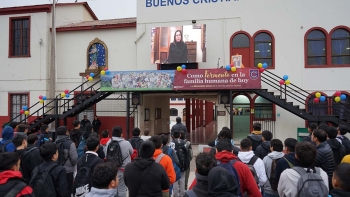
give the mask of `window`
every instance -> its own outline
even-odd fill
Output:
[[[274,104],[260,96],[257,96],[254,103],[254,120],[261,120],[274,119],[274,108],[273,106]]]
[[[344,29],[337,29],[332,33],[331,38],[331,42],[332,50],[331,54],[332,58],[332,65],[350,64],[350,32]]]
[[[273,62],[273,53],[272,49],[273,43],[272,36],[267,33],[263,32],[257,34],[254,39],[254,65],[256,68],[258,64],[261,63],[267,63],[269,67],[274,67]]]
[[[24,114],[20,116],[19,117],[20,111],[23,107],[24,106],[28,106],[29,102],[28,94],[10,94],[10,118],[11,120],[15,118],[17,119],[13,120],[18,122],[24,119],[25,117],[25,115]]]
[[[312,30],[307,36],[307,65],[313,66],[322,65],[327,65],[326,50],[326,36],[322,31],[318,30]]]
[[[332,101],[332,115],[336,115],[339,116],[340,119],[346,120],[350,120],[350,95],[347,93],[345,93],[346,97],[346,99],[339,102],[336,102],[333,98]]]
[[[172,98],[169,100],[173,101],[176,101],[176,98]]]
[[[10,18],[10,31],[9,56],[20,57],[26,57],[30,56],[30,17],[24,17],[20,18]]]
[[[181,98],[178,98],[178,101],[183,101],[185,99]]]
[[[250,43],[249,38],[248,36],[242,33],[238,34],[232,39],[232,48],[245,48],[250,47]]]
[[[175,108],[170,108],[170,116],[178,116],[178,110]]]
[[[315,93],[311,93],[312,97],[311,95],[307,100],[307,106],[308,112],[311,112],[313,116],[314,115],[327,115],[328,113],[328,107],[327,100],[323,102],[320,101],[319,103],[314,103]],[[327,99],[327,95],[321,94],[321,95],[326,97]]]

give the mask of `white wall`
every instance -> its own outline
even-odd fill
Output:
[[[56,27],[69,24],[74,23],[85,21],[90,21],[94,20],[87,10],[86,10],[84,6],[80,4],[75,5],[71,4],[73,5],[65,6],[56,6]],[[50,19],[50,23],[51,25],[51,21]]]

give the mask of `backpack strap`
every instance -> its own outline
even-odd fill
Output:
[[[258,158],[258,157],[254,155],[251,159],[247,164],[250,165],[254,165]]]
[[[168,147],[167,153],[169,157],[172,157],[172,148]]]
[[[166,155],[163,153],[162,153],[156,158],[155,162],[158,163],[162,160],[161,159]]]
[[[184,193],[186,193],[188,197],[197,197],[196,193],[192,190],[188,190]]]
[[[31,152],[36,149],[39,149],[36,147],[32,147],[32,148],[25,152],[21,158],[25,158],[25,156]]]
[[[2,151],[3,153],[6,152],[6,147],[10,142],[11,144],[12,140],[9,140],[5,141],[2,147]]]
[[[306,173],[308,172],[303,168],[298,166],[296,166],[292,168],[294,170],[298,172],[301,176]]]
[[[12,187],[12,188],[9,193],[8,193],[3,197],[10,197],[17,196],[26,186],[27,185],[23,182],[18,180],[19,181],[16,181]]]
[[[290,168],[293,168],[295,166],[285,157],[283,157],[283,158],[288,164]]]

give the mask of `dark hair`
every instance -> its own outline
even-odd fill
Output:
[[[150,131],[147,127],[144,131],[144,135],[147,136],[150,134]]]
[[[334,178],[338,181],[339,187],[340,189],[345,191],[350,192],[350,164],[348,163],[341,163],[335,168],[334,173]]]
[[[314,123],[310,123],[308,127],[311,132],[313,132],[316,128],[317,130],[318,125]]]
[[[48,141],[50,142],[47,142],[40,147],[40,156],[46,161],[51,161],[54,154],[56,154],[57,150],[57,147],[55,143]]]
[[[156,149],[159,149],[162,145],[162,139],[159,135],[156,135],[152,136],[149,140],[153,142],[155,146]]]
[[[301,164],[302,167],[311,167],[313,164],[316,158],[317,150],[316,151],[316,146],[309,142],[304,141],[299,143],[296,146],[296,154],[298,159]]]
[[[270,145],[273,149],[273,151],[282,152],[283,150],[283,144],[281,140],[277,139],[273,139],[272,141],[271,139],[271,145]]]
[[[257,131],[261,131],[261,123],[254,123],[253,126],[253,130]]]
[[[27,139],[28,144],[33,144],[38,140],[38,136],[35,134],[30,134]]]
[[[116,126],[112,128],[112,136],[115,137],[121,137],[122,133],[122,128],[120,126]]]
[[[183,43],[183,35],[181,31],[180,30],[176,30],[174,34],[174,43],[176,43],[176,33],[179,32],[180,32],[181,36],[181,40],[180,43],[182,41]],[[179,116],[178,118],[180,118]]]
[[[11,129],[15,129],[19,123],[14,121],[10,123],[9,126],[13,128]]]
[[[227,139],[231,140],[232,138],[232,132],[230,130],[224,129],[220,131],[219,135],[219,139]]]
[[[28,129],[28,126],[25,124],[20,124],[19,123],[17,132],[25,132],[26,129]]]
[[[313,131],[313,136],[317,138],[321,143],[326,141],[327,139],[327,134],[324,130],[320,129],[317,129]]]
[[[92,132],[93,128],[91,124],[92,123],[86,123],[85,125],[85,129],[84,127],[85,131],[90,132]]]
[[[326,132],[329,139],[335,139],[337,136],[338,132],[337,128],[331,126],[327,128]]]
[[[270,140],[274,137],[273,136],[272,132],[268,131],[269,130],[264,130],[262,133],[262,138],[263,136],[266,141],[272,141]]]
[[[117,179],[118,168],[114,163],[110,162],[105,162],[107,163],[101,163],[99,164],[95,167],[91,178],[92,186],[98,189],[108,189],[108,187],[111,182],[112,181]]]
[[[221,130],[229,130],[230,132],[230,129],[226,126],[225,126],[221,128],[223,129]]]
[[[320,125],[319,123],[318,129],[320,129],[326,131],[326,129],[330,126],[326,125],[328,124],[322,123]]]
[[[96,148],[97,147],[99,146],[99,139],[97,137],[91,136],[86,140],[86,145],[88,150],[90,151],[94,151]]]
[[[14,166],[17,164],[20,158],[18,154],[14,152],[5,152],[1,154],[0,155],[0,171],[10,170]]]
[[[76,127],[80,125],[80,121],[78,120],[74,120],[73,122],[73,126]]]
[[[95,137],[99,139],[101,137],[97,134],[99,133],[93,132],[92,131],[89,135],[89,137]]]
[[[103,130],[101,134],[102,137],[104,138],[108,138],[109,136],[109,131],[107,130]]]
[[[252,141],[250,139],[246,138],[245,138],[243,139],[242,139],[240,143],[240,147],[242,150],[243,151],[249,151],[252,146]]]
[[[179,117],[177,117],[176,120],[177,123],[181,123],[181,118]],[[174,43],[175,41],[175,36],[174,38]],[[176,32],[175,33],[176,35]],[[182,33],[181,32],[181,34],[182,34]]]
[[[180,131],[179,130],[175,130],[173,133],[173,137],[177,139],[180,138]]]
[[[152,158],[155,151],[155,147],[156,148],[153,142],[149,140],[144,141],[142,144],[141,143],[139,155],[141,158]]]
[[[287,138],[284,142],[285,147],[291,152],[295,152],[295,147],[298,142],[296,139],[292,138]]]
[[[138,127],[136,127],[132,129],[132,135],[135,136],[139,136],[141,131],[140,130]]]
[[[186,134],[184,130],[180,130],[180,138],[181,140],[185,140],[186,138]]]
[[[65,126],[61,126],[57,128],[56,131],[57,135],[66,135],[66,134],[68,130],[69,129]]]
[[[25,135],[21,134],[17,134],[13,137],[12,142],[15,146],[16,147],[18,147],[22,145],[23,141],[26,141],[27,139],[27,137]]]
[[[339,130],[341,135],[344,135],[349,132],[349,129],[344,125],[339,125]]]
[[[44,124],[42,125],[41,125],[40,129],[41,133],[47,132],[46,131],[46,130],[48,127],[48,125]]]
[[[232,152],[232,145],[229,139],[219,139],[217,143],[216,148],[218,151],[219,152],[226,150],[227,151]]]
[[[168,142],[169,139],[167,135],[161,134],[163,135],[159,135],[161,136],[163,146],[165,146]]]
[[[196,169],[198,173],[199,174],[203,176],[208,176],[209,173],[211,169],[217,165],[216,159],[215,158],[213,154],[209,153],[206,153],[205,152],[198,154],[195,161],[196,163]]]

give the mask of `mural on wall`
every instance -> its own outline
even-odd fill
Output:
[[[97,38],[96,38],[92,41],[91,41],[88,47],[87,52],[87,57],[88,61],[87,69],[91,70],[98,69],[102,69],[109,66],[107,66],[108,51],[106,46],[104,42]]]

